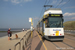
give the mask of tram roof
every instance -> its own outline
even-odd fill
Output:
[[[45,11],[44,13],[50,10],[59,10],[61,12],[60,15],[62,12],[60,8],[50,8],[46,10]],[[37,21],[39,22],[36,24],[40,24],[38,23],[40,22],[45,18],[43,17],[39,20],[41,21]],[[46,15],[45,13],[44,15]]]
[[[50,8],[46,10],[45,11],[45,12],[49,10],[62,10],[59,8]]]

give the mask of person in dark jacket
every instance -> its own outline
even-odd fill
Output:
[[[12,33],[10,30],[12,29],[10,27],[8,30],[8,40],[10,40],[10,37],[12,36],[11,32]]]

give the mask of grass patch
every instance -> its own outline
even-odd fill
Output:
[[[67,30],[75,30],[75,21],[66,21],[68,22],[64,22],[64,23],[63,26],[64,24],[64,29]]]

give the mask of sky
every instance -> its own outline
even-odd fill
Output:
[[[64,18],[64,22],[69,21],[75,21],[75,0],[0,0],[0,28],[30,28],[31,24],[29,21],[30,16],[32,19],[33,17],[33,22],[34,20],[33,25],[36,26],[37,22],[40,20],[44,13],[45,9],[43,6],[46,5],[53,5],[52,9],[53,8],[61,8],[63,13]]]

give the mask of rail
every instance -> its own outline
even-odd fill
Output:
[[[30,31],[28,31],[19,42],[15,44],[14,49],[15,50],[25,50],[26,46],[27,48],[27,43],[29,38],[31,34]],[[17,47],[17,48],[16,49],[16,47]]]
[[[63,30],[66,31],[70,31],[75,32],[75,30]]]

